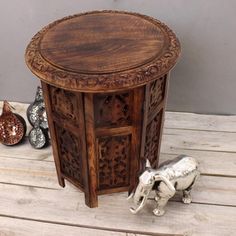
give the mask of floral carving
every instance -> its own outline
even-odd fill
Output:
[[[164,76],[160,78],[152,82],[151,82],[150,86],[150,90],[149,92],[150,96],[149,109],[148,108],[149,112],[150,112],[157,108],[160,103],[163,99],[164,98],[165,86],[165,76]]]
[[[44,59],[40,53],[39,47],[41,39],[43,36],[49,29],[62,21],[85,14],[91,14],[91,11],[86,13],[78,14],[61,19],[50,24],[37,33],[32,39],[26,50],[25,56],[28,67],[42,80],[53,85],[72,90],[79,91],[104,91],[104,89],[110,90],[110,91],[119,89],[132,88],[153,80],[167,73],[175,64],[180,53],[180,44],[174,33],[164,24],[157,20],[148,16],[141,15],[141,14],[124,12],[122,13],[136,15],[145,19],[153,23],[163,31],[167,37],[165,38],[169,41],[168,46],[163,54],[159,57],[154,58],[153,60],[146,64],[137,68],[122,72],[99,75],[95,74],[81,74],[70,71],[65,71],[55,66]],[[117,12],[115,11],[103,11],[106,12]]]
[[[94,98],[95,120],[96,127],[97,126],[116,126],[129,125],[131,122],[131,112],[132,104],[131,97],[132,99],[131,93],[125,92],[124,93],[116,94],[117,93],[111,94],[96,94]]]
[[[82,160],[81,147],[81,143],[79,139],[73,134],[67,130],[64,129],[57,125],[56,124],[56,128],[58,140],[60,144],[58,147],[59,148],[59,152],[61,165],[61,171],[67,176],[75,180],[82,186],[83,186],[82,170]]]
[[[159,140],[161,124],[161,113],[160,111],[148,125],[147,124],[146,131],[145,152],[144,157],[150,161],[152,167],[155,167],[157,163],[158,157],[159,144]]]
[[[125,186],[129,186],[129,175],[130,153],[130,135],[126,136],[122,136],[104,137],[100,138],[98,142],[98,148],[99,154],[98,161],[99,183],[99,189],[104,189]]]
[[[63,118],[65,118],[69,120],[77,121],[78,119],[77,104],[77,100],[76,95],[72,92],[67,91],[62,89],[51,86],[50,87],[51,101],[53,105],[52,110],[53,108],[53,112],[56,112],[57,115]]]

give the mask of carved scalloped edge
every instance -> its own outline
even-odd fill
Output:
[[[120,11],[106,10],[102,11],[92,11],[68,16],[53,22],[38,32],[31,40],[26,49],[25,57],[26,63],[32,72],[42,80],[48,83],[62,88],[76,91],[91,92],[113,91],[140,86],[165,74],[174,66],[180,54],[180,44],[175,34],[163,23],[151,17],[137,13]],[[39,47],[42,37],[50,28],[63,21],[83,15],[95,13],[100,13],[100,12],[129,14],[141,17],[155,24],[166,34],[169,41],[169,45],[164,54],[160,57],[153,60],[152,61],[137,68],[115,73],[101,74],[84,74],[63,70],[51,64],[44,59],[40,53]]]

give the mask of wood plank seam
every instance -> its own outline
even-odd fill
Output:
[[[77,224],[73,224],[61,222],[57,222],[44,220],[32,219],[25,217],[10,216],[8,215],[0,214],[0,217],[4,217],[8,218],[24,220],[28,221],[32,221],[36,222],[53,224],[57,225],[61,225],[68,226],[85,228],[89,229],[104,230],[112,232],[122,232],[130,234],[134,234],[134,235],[138,234],[147,235],[166,236],[184,236],[181,234],[166,234],[152,233],[141,231],[128,230],[116,229],[112,229],[104,227],[96,227],[84,225]]]

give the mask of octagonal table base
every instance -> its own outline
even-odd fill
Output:
[[[76,92],[62,89],[42,82],[42,86],[44,95],[54,156],[59,183],[63,188],[65,185],[64,179],[66,179],[79,188],[85,193],[85,202],[90,207],[98,207],[98,202],[97,195],[123,191],[127,191],[131,192],[137,184],[138,177],[143,167],[142,163],[148,158],[153,168],[158,165],[158,161],[163,121],[167,93],[168,75],[163,76],[143,86],[129,90],[105,93],[92,93]]]

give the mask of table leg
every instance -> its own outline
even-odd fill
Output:
[[[95,137],[94,120],[94,111],[93,98],[93,94],[85,93],[84,96],[84,108],[85,120],[86,138],[87,152],[87,156],[85,157],[87,161],[83,161],[86,165],[84,169],[85,183],[85,198],[86,204],[90,207],[97,207],[98,205],[97,188],[97,179],[96,168],[97,164],[96,143]]]
[[[61,174],[60,160],[58,150],[57,144],[57,140],[55,128],[53,120],[51,114],[52,114],[52,110],[51,105],[49,91],[47,83],[41,82],[45,104],[47,116],[48,121],[51,140],[53,151],[53,157],[54,157],[57,174],[59,184],[61,185],[59,186],[65,187],[65,183],[64,179]]]

